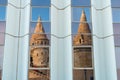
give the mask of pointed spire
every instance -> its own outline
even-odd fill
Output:
[[[34,33],[45,33],[43,26],[41,22],[41,19],[39,15],[38,20],[38,21],[35,28]]]
[[[87,22],[86,15],[83,9],[82,11],[80,21],[80,23],[78,29],[78,33],[90,33],[91,32],[89,26]]]
[[[38,18],[38,22],[41,22],[41,19],[39,15]]]
[[[91,45],[91,34],[90,36],[91,31],[89,27],[89,23],[88,25],[86,15],[84,11],[84,9],[81,14],[80,23],[78,29],[78,34],[75,35],[73,42],[74,45]]]
[[[86,22],[87,21],[86,17],[85,12],[86,11],[82,10],[80,21],[81,22]]]

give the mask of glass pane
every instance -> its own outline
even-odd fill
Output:
[[[117,47],[115,48],[116,52],[116,59],[117,69],[117,73],[118,77],[117,75],[118,79],[119,80],[120,80],[120,47]]]
[[[72,21],[76,21],[81,22],[79,21],[84,22],[82,21],[87,22],[91,22],[90,16],[91,18],[90,9],[91,8],[72,8]],[[86,21],[85,19],[86,17]]]
[[[113,26],[114,34],[120,34],[120,23],[114,23]]]
[[[3,45],[4,43],[4,36],[5,38],[4,33],[0,33],[0,45]]]
[[[2,69],[0,69],[0,80],[2,80]]]
[[[32,21],[37,21],[38,19],[38,17],[40,17],[42,21],[49,21],[50,20],[49,17],[50,11],[49,13],[49,8],[32,8]]]
[[[118,8],[114,8],[112,9],[113,19],[114,24],[116,22],[120,22],[120,9]]]
[[[91,31],[87,33],[91,33],[92,31],[92,23],[82,23],[76,22],[72,22],[72,34],[75,34],[79,33],[79,29],[83,27],[81,26],[84,25],[83,28],[84,26],[88,27],[88,30]],[[85,30],[86,32],[86,29]],[[81,31],[82,31],[82,30],[81,29]],[[83,33],[84,33],[84,32],[83,31]]]
[[[3,58],[4,50],[4,46],[0,46],[0,69],[2,69]]]
[[[32,6],[50,6],[50,0],[32,0],[31,4],[32,2]]]
[[[90,0],[72,0],[72,6],[90,6],[91,3]]]
[[[51,26],[50,22],[31,22],[30,27],[30,33],[40,33],[40,30],[43,30],[44,33],[49,34],[50,34],[50,30]],[[44,29],[39,29],[39,31],[35,30],[37,29],[37,24],[42,24],[38,26],[40,27],[40,26]]]
[[[120,0],[111,0],[112,7],[120,7]]]
[[[92,53],[91,55],[92,51],[91,53],[91,48],[87,47],[78,47],[74,48],[74,67],[79,68],[93,67],[92,66]]]
[[[50,71],[48,70],[29,70],[29,80],[50,80]]]
[[[0,21],[4,21],[5,19],[6,7],[1,7],[0,5]]]
[[[6,22],[4,21],[0,21],[0,32],[5,32],[5,28],[6,24],[5,26]]]
[[[1,5],[6,4],[7,4],[7,0],[0,0],[0,5],[3,4]]]
[[[73,76],[73,80],[94,80],[93,71],[94,70],[75,70],[72,72],[74,72]]]
[[[49,47],[44,47],[32,46],[30,50],[30,67],[35,68],[48,68],[49,66]]]
[[[120,46],[120,34],[118,35],[114,35],[115,46]]]

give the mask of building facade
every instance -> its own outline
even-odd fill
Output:
[[[0,34],[4,34],[5,36],[4,50],[4,56],[2,68],[2,80],[28,80],[28,78],[31,80],[36,80],[33,78],[36,78],[48,80],[77,80],[81,79],[86,80],[118,80],[117,77],[117,73],[115,53],[114,40],[112,18],[111,0],[91,0],[90,6],[91,10],[91,19],[92,29],[90,26],[87,20],[86,15],[89,14],[82,11],[81,16],[77,30],[77,35],[76,33],[73,37],[72,29],[73,31],[72,26],[74,22],[72,18],[73,18],[72,9],[78,6],[72,6],[73,2],[73,0],[51,0],[49,5],[45,2],[43,6],[34,5],[30,2],[34,0],[8,0],[8,4],[7,5],[5,4],[6,9],[7,7],[6,15],[5,24],[6,22],[6,27],[4,32],[0,31]],[[32,17],[33,21],[32,23],[31,20],[31,8],[36,8],[43,7],[45,8],[40,10],[45,12],[44,14],[48,12],[44,10],[44,9],[49,6],[48,10],[50,10],[49,12],[50,18],[48,19],[48,23],[50,23],[50,33],[49,31],[50,38],[48,38],[48,35],[44,29],[42,24],[46,22],[47,24],[47,18],[42,18],[43,20],[38,19],[38,22],[34,21],[34,17]],[[30,30],[31,23],[35,24],[34,32],[31,33]],[[38,11],[34,9],[35,13],[32,14],[34,14]],[[5,0],[4,0],[2,4],[4,4]],[[0,4],[1,6],[1,1]]]

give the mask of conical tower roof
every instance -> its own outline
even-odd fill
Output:
[[[82,10],[81,19],[80,17],[80,22],[78,30],[78,33],[91,33],[89,26],[87,22],[87,20],[84,10]]]
[[[38,16],[38,21],[34,30],[34,34],[32,34],[31,41],[30,45],[31,44],[34,43],[39,40],[39,41],[42,40],[48,40],[47,36],[46,36],[44,28],[41,22],[40,16],[39,18]]]
[[[78,32],[75,36],[73,40],[73,44],[76,45],[90,45],[91,43],[91,34],[90,36],[91,31],[89,27],[89,23],[88,25],[87,20],[84,10],[83,10],[81,15],[80,22],[78,29]]]
[[[35,28],[34,33],[45,33],[43,26],[41,22],[40,16],[39,18],[38,16],[38,21]]]

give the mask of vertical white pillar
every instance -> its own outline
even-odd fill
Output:
[[[28,75],[27,71],[28,73],[28,59],[29,43],[29,30],[30,14],[30,0],[8,0],[7,12],[6,27],[5,43],[4,54],[3,67],[3,71],[2,80],[27,80]]]
[[[51,38],[51,80],[72,80],[72,45],[71,41],[72,43],[71,32],[71,8],[70,6],[71,0],[51,0],[51,35],[52,33]]]
[[[115,57],[114,41],[113,34],[112,18],[111,7],[110,0],[92,0],[92,17],[93,33],[93,39],[94,55],[94,59],[95,75],[95,80],[117,80],[116,68]]]
[[[17,61],[18,47],[19,47],[18,45],[19,41],[18,40],[19,32],[19,28],[20,22],[19,24],[20,20],[19,21],[20,17],[20,8],[19,10],[20,4],[20,0],[8,0],[7,12],[6,15],[7,15],[6,22],[6,29],[5,40],[4,53],[3,68],[2,80],[17,80]]]
[[[20,30],[19,37],[20,35],[19,40],[19,45],[18,43],[19,47],[18,51],[19,49],[18,54],[18,63],[17,61],[18,65],[17,68],[18,66],[17,76],[17,80],[28,80],[28,64],[29,60],[28,62],[29,56],[29,33],[30,19],[30,0],[21,0],[21,7],[20,22]]]

